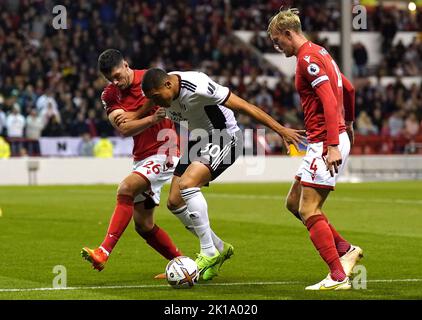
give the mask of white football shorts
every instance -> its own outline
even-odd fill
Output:
[[[339,149],[342,156],[342,164],[338,167],[339,171],[339,174],[334,173],[334,177],[331,177],[330,173],[327,169],[324,159],[326,156],[323,152],[323,142],[313,143],[308,144],[306,153],[296,174],[295,178],[300,181],[302,186],[308,186],[318,188],[322,188],[334,190],[336,182],[339,176],[344,171],[350,151],[350,141],[346,132],[344,132],[339,135]]]
[[[179,161],[179,158],[175,156],[171,157],[172,161],[172,166],[169,166],[168,159],[166,155],[162,154],[157,154],[144,159],[140,161],[135,161],[133,165],[133,170],[132,172],[142,177],[148,181],[149,185],[149,189],[135,197],[134,203],[145,201],[148,196],[158,205],[160,201],[160,197],[161,189],[165,182],[166,182],[172,178],[174,170],[177,165]]]

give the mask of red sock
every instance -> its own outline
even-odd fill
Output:
[[[142,233],[141,235],[151,247],[161,254],[164,257],[169,260],[182,255],[182,253],[175,245],[168,234],[164,230],[160,228],[156,225],[154,225],[153,229],[147,232]]]
[[[337,251],[340,257],[344,255],[350,248],[350,243],[341,236],[336,230],[329,222],[326,216],[322,213],[322,215],[329,226],[333,235],[336,246]]]
[[[331,278],[336,281],[342,281],[346,276],[343,268],[340,262],[338,252],[337,252],[333,236],[328,224],[322,215],[313,215],[306,220],[306,225],[309,232],[311,240],[323,259],[327,264],[330,268]]]
[[[117,203],[113,214],[111,218],[107,234],[101,246],[110,253],[115,246],[131,220],[133,215],[133,197],[126,195],[117,195]]]

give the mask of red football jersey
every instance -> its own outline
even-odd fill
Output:
[[[336,63],[324,48],[308,41],[298,50],[297,57],[296,78],[295,80],[296,88],[300,96],[304,114],[304,119],[308,142],[312,143],[319,142],[325,142],[326,145],[334,145],[338,144],[339,134],[345,131],[342,75]],[[327,90],[318,92],[318,88],[328,81],[334,94],[329,96],[330,103],[323,104],[321,100],[322,95],[327,95]],[[335,99],[332,102],[331,98]]]
[[[134,142],[133,155],[135,161],[139,161],[156,154],[162,153],[179,156],[178,138],[175,139],[174,143],[164,146],[167,148],[159,148],[168,142],[169,138],[168,136],[164,141],[158,141],[157,137],[160,131],[164,129],[168,129],[172,131],[172,136],[177,137],[175,127],[173,122],[167,118],[148,128],[139,134],[133,137]],[[141,88],[142,80],[146,70],[134,70],[134,78],[132,84],[127,88],[123,90],[120,89],[115,85],[111,83],[104,89],[101,96],[102,102],[108,114],[114,110],[121,109],[131,112],[135,111],[145,103],[147,99],[144,94]],[[152,115],[159,108],[155,106],[147,116]]]

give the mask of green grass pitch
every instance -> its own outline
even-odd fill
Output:
[[[204,190],[213,229],[223,238],[235,246],[235,255],[224,265],[220,275],[211,282],[186,290],[175,290],[162,281],[154,280],[153,275],[163,271],[167,262],[144,243],[134,230],[132,222],[121,239],[104,270],[100,273],[93,270],[79,255],[82,246],[97,246],[103,239],[115,201],[115,186],[90,186],[0,187],[0,206],[2,213],[0,220],[0,299],[251,299],[422,299],[422,259],[420,254],[422,246],[422,182],[408,181],[386,183],[339,184],[337,190],[331,194],[325,206],[325,212],[335,226],[347,239],[363,248],[365,257],[361,262],[367,272],[367,288],[345,292],[306,292],[303,287],[321,280],[327,273],[327,269],[310,242],[306,228],[284,209],[284,199],[290,184],[214,184]],[[156,223],[167,231],[186,255],[193,257],[199,246],[198,242],[166,208],[168,185],[162,194],[162,205],[156,210]],[[57,265],[66,266],[68,290],[51,290],[54,276],[53,269]],[[45,288],[31,291],[30,288]]]

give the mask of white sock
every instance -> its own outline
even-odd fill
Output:
[[[224,250],[224,242],[216,235],[212,229],[211,230],[211,234],[214,246],[215,246],[220,253]]]
[[[193,225],[192,220],[189,215],[189,212],[186,205],[182,207],[174,210],[171,210],[174,215],[184,224],[185,228],[191,232],[191,233],[197,237],[199,236],[196,233]],[[220,253],[223,251],[224,247],[224,242],[216,235],[212,229],[211,230],[211,235],[213,242],[214,245]]]
[[[211,230],[208,217],[207,207],[207,203],[200,190],[200,188],[188,188],[180,191],[181,195],[185,202],[195,231],[200,241],[201,253],[207,256],[214,256],[218,251],[214,245],[213,240],[211,234]]]
[[[190,231],[191,233],[197,237],[199,237],[198,236],[195,231],[191,218],[189,216],[189,212],[186,205],[183,206],[183,207],[173,210],[171,210],[174,215],[182,222],[186,229]]]

